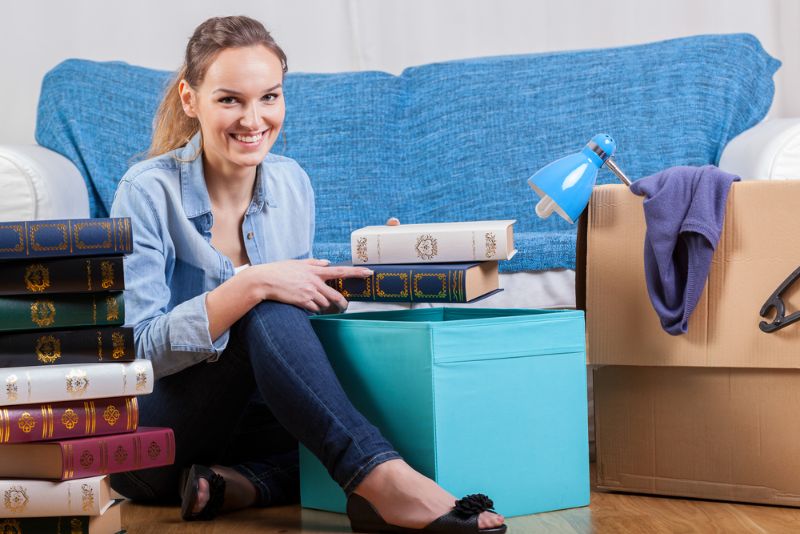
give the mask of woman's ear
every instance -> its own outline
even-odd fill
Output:
[[[179,83],[178,89],[183,109],[186,115],[191,118],[197,118],[196,108],[195,110],[196,102],[196,94],[186,80],[181,80]]]

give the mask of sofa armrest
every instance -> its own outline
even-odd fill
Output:
[[[784,118],[765,121],[744,132],[729,142],[722,155],[719,166],[722,170],[738,175],[747,180],[783,180],[800,178],[800,118]]]
[[[5,221],[74,218],[89,218],[88,190],[80,173],[73,163],[58,153],[37,145],[0,145],[0,189],[3,193],[0,197],[0,220]]]

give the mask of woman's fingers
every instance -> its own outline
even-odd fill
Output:
[[[322,279],[327,280],[341,278],[365,278],[371,276],[375,273],[371,270],[366,268],[360,267],[337,266],[335,267],[330,267],[320,270],[319,275]]]
[[[333,288],[323,283],[320,288],[320,292],[327,298],[329,302],[336,306],[340,310],[344,310],[347,308],[348,304],[347,300],[345,299],[343,295]]]
[[[300,260],[305,263],[316,266],[324,267],[329,265],[330,261],[326,259],[322,259],[308,258],[310,259]]]

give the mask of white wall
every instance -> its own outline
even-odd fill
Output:
[[[139,0],[133,3],[110,0],[33,0],[3,2],[0,8],[0,143],[32,143],[40,80],[46,71],[65,58],[78,57],[100,60],[117,60],[160,69],[176,69],[181,61],[184,47],[194,27],[207,17],[217,15],[245,14],[262,20],[287,52],[291,71],[323,72],[375,69],[398,73],[403,67],[435,61],[478,56],[627,45],[701,33],[750,32],[757,36],[768,51],[785,63],[776,77],[778,88],[771,116],[800,116],[800,64],[800,2],[793,0],[620,0],[609,2],[582,0],[561,3],[554,0],[326,0]]]

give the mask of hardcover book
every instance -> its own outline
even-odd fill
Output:
[[[68,328],[87,326],[123,325],[124,321],[124,307],[123,292],[109,292],[107,293],[89,293],[83,294],[6,296],[0,297],[0,332],[5,331]]]
[[[511,259],[516,252],[513,241],[513,225],[516,220],[498,220],[466,222],[388,225],[363,227],[351,233],[351,247],[352,261],[353,265],[374,264],[399,264],[444,263],[505,260]]]
[[[0,222],[0,260],[70,256],[94,256],[128,254],[132,252],[132,232],[129,218],[99,218],[95,219],[74,219]]]
[[[132,432],[137,429],[139,416],[137,398],[133,396],[88,400],[67,401],[58,403],[43,403],[0,408],[0,444],[40,441]]]
[[[96,516],[102,514],[115,503],[111,496],[111,489],[107,474],[89,478],[59,482],[25,479],[0,479],[0,517],[7,518],[30,517],[72,516]]]
[[[111,362],[89,364],[77,366],[64,365],[4,368],[0,369],[0,406],[4,406],[69,401],[79,399],[92,399],[150,394],[153,389],[153,367],[149,359],[138,359],[132,362],[124,363]]]
[[[129,362],[135,359],[133,335],[133,327],[102,327],[67,330],[59,330],[5,333],[0,334],[0,367],[15,367],[62,364],[79,365],[88,363],[107,362]]]
[[[0,295],[23,295],[28,294],[37,295],[59,293],[76,293],[124,290],[123,256],[104,256],[92,258],[59,258],[0,262]]]
[[[47,517],[13,518],[0,519],[0,533],[7,534],[115,534],[123,532],[122,526],[120,501],[116,502],[100,515],[94,516],[65,516]]]
[[[51,479],[68,480],[170,465],[174,462],[175,452],[174,432],[169,428],[141,427],[134,433],[82,438],[69,440],[3,445],[0,449],[0,478]]]
[[[341,278],[328,281],[329,285],[341,293],[347,300],[356,301],[466,303],[484,297],[498,290],[499,284],[498,263],[495,261],[485,262],[437,264],[367,265],[374,273],[370,278]]]

